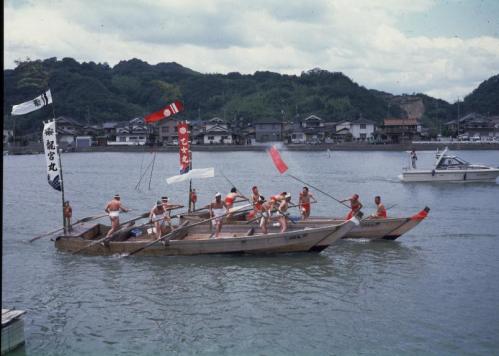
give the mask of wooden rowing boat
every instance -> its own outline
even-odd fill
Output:
[[[147,248],[136,255],[154,255],[158,256],[212,254],[236,253],[257,254],[302,252],[313,251],[320,252],[349,232],[356,224],[352,221],[347,221],[340,224],[323,224],[322,226],[313,228],[308,226],[292,227],[285,233],[274,232],[264,235],[256,232],[254,227],[238,225],[228,225],[223,227],[220,237],[214,239],[208,231],[206,225],[201,225],[186,229],[179,229],[178,233],[172,232],[172,236],[164,243],[158,243]],[[94,243],[105,235],[110,227],[100,224],[80,224],[68,235],[59,236],[55,241],[55,245],[60,251],[73,252],[83,250],[85,254],[98,255],[127,254],[153,242],[156,236],[146,229],[143,233],[138,236],[130,237],[124,232],[104,245]]]
[[[378,219],[368,218],[360,220],[360,224],[349,231],[343,238],[348,238],[359,239],[357,238],[376,240],[376,239],[395,240],[412,229],[425,219],[430,209],[426,207],[419,212],[409,217],[397,218],[392,218]],[[292,226],[303,227],[310,227],[314,228],[326,225],[336,225],[346,221],[340,218],[320,217],[310,217],[309,219],[296,221]],[[249,225],[248,221],[232,220],[227,219],[226,224],[237,225],[254,226],[258,225],[258,219]],[[201,217],[194,215],[187,214],[181,216],[181,221],[199,221]],[[273,220],[269,225],[269,232],[276,232],[279,228],[278,223]]]

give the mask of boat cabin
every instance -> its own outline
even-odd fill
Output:
[[[470,165],[468,162],[458,157],[454,156],[449,156],[445,155],[440,159],[439,160],[436,169],[461,169]]]

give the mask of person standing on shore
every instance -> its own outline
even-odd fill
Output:
[[[118,228],[120,223],[119,222],[119,215],[120,211],[127,212],[130,210],[122,206],[120,196],[119,194],[115,194],[115,195],[111,201],[106,205],[105,212],[108,213],[111,221],[111,228],[108,232],[106,236],[107,237],[108,237],[115,232]]]
[[[310,216],[311,208],[311,198],[314,203],[318,202],[317,201],[314,196],[310,193],[309,192],[309,188],[305,186],[299,196],[299,202],[300,212],[302,216],[302,219],[305,220]]]
[[[348,198],[340,201],[341,203],[345,202],[350,201],[351,209],[351,210],[348,215],[347,214],[346,220],[348,220],[357,215],[357,213],[361,210],[363,206],[359,200],[359,196],[358,194],[354,194],[351,198]]]
[[[411,152],[410,155],[412,167],[414,169],[416,169],[416,163],[417,159],[418,159],[414,148]]]
[[[374,200],[377,207],[376,213],[372,215],[371,214],[371,218],[387,218],[387,213],[383,203],[381,203],[381,199],[380,196],[376,196]]]

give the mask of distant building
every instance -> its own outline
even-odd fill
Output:
[[[369,120],[362,118],[350,121],[343,121],[336,124],[336,132],[342,131],[343,129],[347,129],[350,133],[353,139],[359,141],[364,141],[371,140],[375,131],[375,123]]]
[[[488,137],[499,136],[499,132],[496,127],[496,123],[494,118],[490,118],[477,113],[471,113],[461,117],[458,122],[458,120],[453,120],[448,122],[444,124],[452,135],[466,135],[470,137],[476,136],[483,137]]]
[[[404,142],[411,141],[420,137],[422,129],[421,124],[418,120],[412,118],[406,119],[388,118],[384,119],[384,123],[381,128],[380,133],[382,140],[394,143],[400,143]]]
[[[279,120],[268,119],[266,120],[257,122],[254,124],[255,132],[255,142],[269,142],[282,141],[283,137],[283,123]]]
[[[204,131],[198,135],[202,137],[202,144],[233,144],[233,135],[227,123],[223,120],[217,117],[214,117],[208,121],[205,125]]]
[[[331,126],[327,126],[323,119],[315,115],[311,115],[298,122],[294,123],[292,127],[288,133],[288,142],[297,144],[301,143],[305,143],[314,144],[324,142],[326,138],[330,136],[328,133],[328,129],[331,130]]]
[[[178,144],[178,138],[177,125],[179,121],[175,119],[169,119],[165,120],[161,120],[158,124],[159,136],[159,142],[164,145],[169,145]]]
[[[92,146],[93,142],[92,136],[87,135],[84,135],[80,136],[76,136],[75,141],[75,147],[76,149],[87,148]]]
[[[145,126],[144,122],[139,120],[134,119],[129,122],[121,123],[116,126],[114,140],[111,136],[107,141],[107,145],[145,145],[148,141],[148,137],[150,130]]]

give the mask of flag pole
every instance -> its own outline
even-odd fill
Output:
[[[188,207],[188,211],[189,213],[192,212],[192,179],[190,179],[189,182],[189,196],[188,203],[189,201]],[[193,170],[192,169],[192,155],[191,146],[189,143],[189,171]],[[190,137],[190,131],[188,131],[189,133],[189,139]]]
[[[55,113],[55,106],[52,99],[52,108],[54,124],[54,129],[56,137],[57,152],[59,153],[59,164],[61,183],[61,187],[62,209],[62,217],[64,233],[67,234],[69,226],[66,226],[64,211],[65,200],[64,187],[63,173],[61,155],[62,157],[62,151],[59,147],[59,143],[57,141],[57,125]]]

